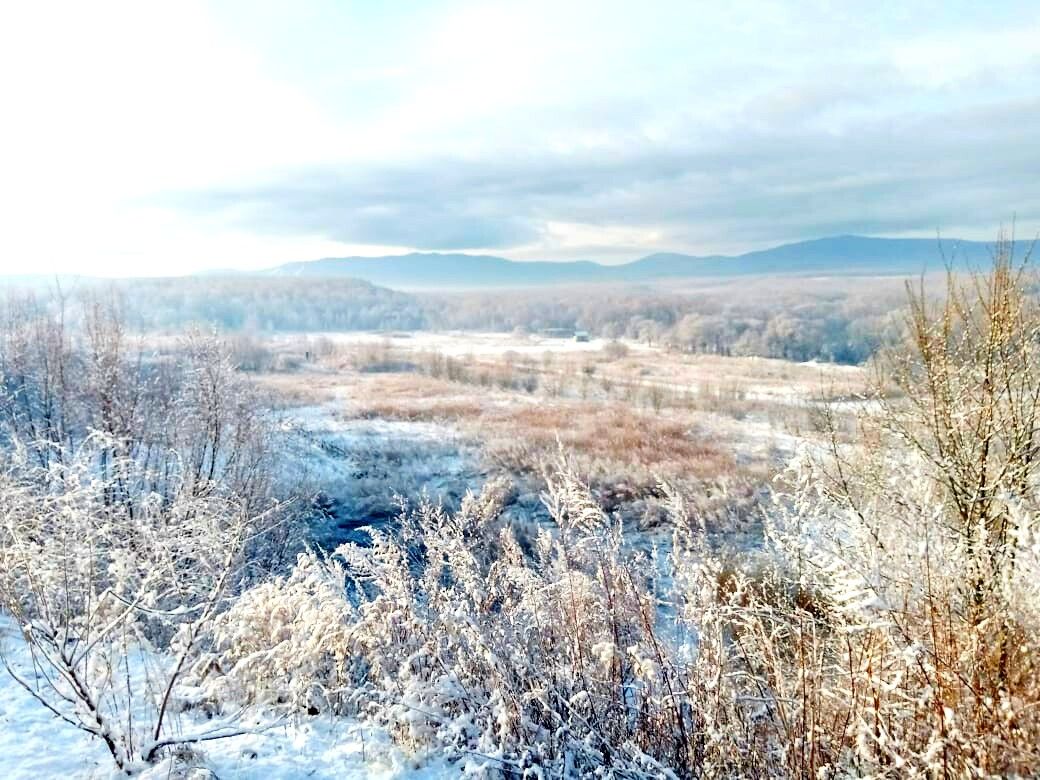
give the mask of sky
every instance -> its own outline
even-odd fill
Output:
[[[657,251],[733,253],[836,233],[991,239],[1000,223],[1016,218],[1016,234],[1030,239],[1040,227],[1040,8],[1035,2],[743,2],[570,0],[306,2],[302,0],[53,3],[0,1],[0,273],[151,275],[257,268],[318,257],[432,251],[487,253],[518,259],[626,261]]]

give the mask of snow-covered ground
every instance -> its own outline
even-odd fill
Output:
[[[107,777],[111,772],[113,764],[103,744],[55,717],[18,685],[6,670],[0,670],[0,775],[9,778]],[[19,638],[10,636],[12,626],[8,618],[0,618],[0,628],[5,656],[9,656],[14,669],[23,675],[32,672],[25,653],[20,651]]]
[[[337,343],[363,345],[386,345],[401,349],[436,351],[449,356],[499,356],[509,352],[525,355],[539,356],[547,352],[579,353],[600,351],[610,342],[606,339],[594,338],[581,343],[573,338],[553,338],[536,335],[519,335],[510,333],[438,332],[417,331],[413,332],[377,333],[363,332],[310,333],[311,337],[326,337]],[[631,350],[651,350],[639,342],[624,340],[625,345]]]
[[[345,541],[356,539],[360,528],[380,525],[399,513],[398,497],[414,500],[422,495],[453,509],[468,489],[479,491],[486,475],[476,450],[447,425],[432,422],[367,419],[345,416],[341,402],[291,408],[286,414],[290,450],[284,467],[285,476],[293,485],[303,481],[319,492],[329,517],[313,529],[314,538],[323,545],[332,548]]]
[[[253,733],[207,743],[198,752],[198,768],[208,770],[222,780],[287,780],[299,778],[406,778],[410,780],[439,780],[458,776],[458,770],[434,755],[408,756],[392,744],[386,732],[349,718],[327,716],[287,718],[261,713],[242,725]],[[7,780],[48,780],[60,778],[112,778],[121,777],[103,743],[51,714],[0,668],[0,778]],[[32,662],[8,618],[0,618],[0,634],[7,659],[22,678],[34,679]],[[138,775],[149,780],[165,780],[176,776],[170,763],[162,763]],[[189,721],[181,724],[186,730],[193,726]]]
[[[738,422],[719,416],[714,421],[719,436],[728,438],[738,463],[760,462],[764,461],[774,463],[778,467],[789,461],[806,442],[805,438],[786,432],[764,419],[749,418]]]

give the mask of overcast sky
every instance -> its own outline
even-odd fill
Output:
[[[516,258],[623,261],[654,251],[737,252],[782,242],[842,233],[990,238],[999,222],[1017,214],[1019,235],[1032,235],[1040,225],[1040,2],[702,2],[519,0],[508,2],[146,2],[2,2],[0,19],[0,273],[74,272],[117,275],[191,272],[205,268],[253,268],[323,256],[423,250],[485,252]]]

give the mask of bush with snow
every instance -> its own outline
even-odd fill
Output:
[[[291,573],[260,584],[242,594],[212,625],[212,649],[197,660],[192,672],[207,699],[218,702],[233,701],[272,706],[285,706],[297,712],[346,714],[353,711],[352,703],[357,681],[363,677],[363,670],[355,668],[359,660],[353,642],[356,609],[347,595],[346,574],[339,562],[313,552],[301,553]]]
[[[1016,571],[1001,581],[1003,597],[984,622],[974,622],[965,577],[972,559],[944,524],[929,479],[905,480],[920,465],[900,457],[887,463],[887,493],[877,495],[864,523],[822,493],[810,461],[792,464],[793,491],[778,497],[765,560],[752,575],[713,556],[681,499],[673,495],[669,508],[677,530],[669,553],[646,555],[626,549],[618,526],[596,506],[588,490],[566,465],[550,477],[546,502],[557,525],[525,550],[501,519],[495,494],[469,497],[454,515],[426,502],[402,515],[400,533],[375,533],[371,547],[344,546],[333,561],[305,555],[292,575],[247,592],[218,624],[224,668],[209,665],[205,680],[213,694],[308,711],[357,712],[386,729],[406,748],[442,750],[465,770],[494,776],[614,773],[621,776],[789,776],[1024,773],[1036,766],[1033,748],[1040,736],[1035,637],[1040,629],[1040,547],[1031,533],[1015,540]],[[1014,628],[1014,649],[1003,659],[998,624]]]
[[[225,346],[215,336],[194,332],[180,339],[173,350],[148,353],[128,332],[117,303],[87,301],[78,330],[67,326],[63,299],[54,308],[15,300],[0,332],[0,577],[0,609],[14,620],[22,642],[32,663],[32,674],[16,669],[5,648],[0,653],[14,680],[55,716],[102,741],[122,770],[159,760],[175,746],[218,738],[241,729],[236,719],[216,719],[201,729],[184,729],[178,720],[184,676],[208,641],[210,624],[239,592],[258,579],[292,546],[293,517],[273,496],[271,419],[229,360]]]
[[[210,740],[239,730],[235,721],[215,721],[200,731],[186,732],[177,727],[178,684],[200,649],[200,638],[234,591],[244,583],[245,547],[262,522],[234,495],[194,495],[180,490],[171,502],[156,494],[124,495],[113,501],[116,478],[102,479],[98,476],[98,454],[111,452],[113,444],[100,434],[92,434],[72,458],[43,470],[22,457],[7,461],[0,470],[0,607],[14,619],[32,656],[35,674],[29,678],[7,667],[18,683],[56,716],[104,742],[118,767],[127,769],[142,761],[151,764],[172,746]],[[110,468],[131,482],[140,477],[134,462],[109,459]]]
[[[399,533],[374,532],[372,546],[344,546],[336,553],[342,564],[305,556],[293,576],[255,588],[222,618],[220,631],[235,661],[214,684],[216,690],[248,691],[248,698],[306,706],[339,706],[348,699],[407,746],[436,745],[471,770],[590,773],[606,767],[635,776],[682,773],[709,761],[720,773],[752,770],[761,760],[751,748],[757,733],[756,719],[727,678],[720,679],[709,655],[696,651],[700,620],[695,625],[677,613],[664,618],[660,596],[679,594],[664,583],[675,573],[664,558],[625,553],[620,528],[601,511],[573,472],[564,466],[550,478],[546,501],[559,533],[544,531],[526,552],[501,517],[500,495],[493,489],[467,499],[454,515],[426,502],[402,514]],[[710,570],[699,566],[686,570],[683,596],[702,601],[714,591]],[[342,589],[326,587],[342,581],[344,567],[354,582],[357,606],[343,605]],[[322,694],[320,702],[292,670],[300,670]],[[340,699],[330,700],[324,692],[342,685]],[[296,610],[315,616],[313,622],[296,620]],[[328,634],[328,642],[312,641],[318,630]],[[258,635],[274,641],[252,645]]]

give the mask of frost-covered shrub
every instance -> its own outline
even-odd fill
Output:
[[[1040,628],[1040,463],[1037,458],[1040,385],[1038,342],[1040,315],[1028,261],[1015,259],[1014,245],[1002,235],[995,244],[992,270],[962,280],[950,274],[944,302],[912,290],[904,344],[881,358],[877,392],[859,418],[860,440],[846,445],[830,419],[828,449],[804,453],[787,475],[793,487],[774,511],[770,542],[783,566],[773,589],[813,594],[811,606],[759,616],[747,611],[737,614],[738,639],[771,691],[781,723],[798,725],[788,740],[796,774],[843,770],[860,774],[978,776],[1035,774],[1040,763],[1034,747],[1040,743],[1040,686],[1037,681]],[[774,634],[795,650],[794,660],[764,650]]]
[[[209,701],[236,701],[288,707],[296,711],[342,713],[352,711],[352,696],[362,672],[353,642],[355,610],[347,595],[345,571],[338,562],[310,552],[301,554],[289,575],[264,582],[245,592],[213,623],[212,650],[200,659],[192,672]]]
[[[105,743],[118,767],[127,770],[139,762],[153,763],[174,746],[218,738],[238,731],[235,719],[216,719],[199,731],[181,729],[177,722],[183,674],[198,653],[209,625],[245,577],[245,548],[252,534],[265,522],[248,512],[244,500],[228,494],[195,495],[180,489],[170,502],[153,493],[128,494],[123,487],[146,481],[135,460],[110,457],[120,446],[97,432],[79,446],[74,457],[66,454],[45,469],[33,465],[24,449],[0,462],[0,608],[13,619],[33,660],[35,674],[26,677],[4,661],[13,678],[51,713]],[[99,458],[105,457],[111,477],[99,477]]]
[[[690,774],[706,763],[716,775],[759,772],[763,766],[760,753],[751,748],[759,736],[753,709],[742,703],[712,654],[697,653],[698,636],[684,614],[661,607],[673,574],[665,557],[626,553],[619,524],[607,518],[572,471],[565,467],[548,477],[547,507],[559,530],[543,530],[527,551],[502,519],[500,486],[467,497],[455,515],[424,502],[403,514],[398,532],[374,532],[371,547],[343,546],[337,554],[343,565],[304,555],[292,576],[248,591],[219,622],[220,658],[199,671],[216,698],[231,694],[306,710],[355,704],[409,747],[437,745],[472,773],[585,774],[610,771],[627,777]],[[707,610],[715,596],[711,569],[688,570],[684,583]],[[343,603],[343,571],[349,572],[357,606]]]
[[[60,295],[51,305],[14,299],[0,321],[0,611],[14,622],[19,637],[34,664],[29,672],[6,663],[16,682],[50,712],[103,742],[121,770],[160,760],[176,747],[239,732],[235,716],[215,718],[202,730],[186,727],[179,714],[190,698],[183,685],[185,674],[212,637],[208,626],[236,594],[277,566],[298,542],[296,515],[275,499],[275,420],[255,389],[235,370],[226,345],[213,335],[194,330],[172,342],[157,341],[150,347],[129,332],[119,301],[90,296],[81,309],[67,308]]]
[[[625,546],[620,525],[599,509],[588,489],[565,463],[547,477],[545,504],[556,525],[523,547],[502,517],[499,487],[466,499],[456,514],[424,502],[404,513],[397,532],[375,532],[370,547],[344,546],[333,560],[303,555],[293,575],[250,591],[221,619],[215,664],[208,661],[203,678],[214,698],[238,697],[305,711],[357,712],[386,728],[406,747],[443,750],[464,772],[494,776],[754,776],[763,777],[1029,774],[1037,767],[1033,748],[1040,736],[1036,637],[1040,635],[1040,547],[1035,531],[1035,507],[1019,501],[1012,509],[1022,520],[1013,555],[1017,566],[1002,577],[987,619],[976,623],[970,581],[974,555],[943,519],[944,505],[919,458],[890,451],[856,472],[871,500],[854,511],[824,490],[819,461],[805,453],[793,463],[769,524],[767,546],[754,571],[722,560],[708,547],[697,510],[665,486],[674,534],[668,552],[644,554]]]
[[[749,659],[749,669],[770,693],[777,722],[784,727],[792,773],[845,772],[879,775],[1000,776],[1030,774],[1038,769],[1035,745],[1040,743],[1040,684],[1036,681],[1040,656],[1040,551],[1036,504],[1030,498],[1009,503],[1017,531],[1001,552],[1015,563],[992,572],[989,555],[980,558],[969,537],[950,524],[947,506],[927,464],[917,454],[891,453],[864,461],[847,479],[858,482],[863,500],[854,507],[821,489],[820,463],[804,455],[793,464],[789,477],[796,485],[770,528],[771,545],[783,562],[785,575],[776,577],[774,587],[813,595],[812,604],[778,610],[757,595],[756,610],[733,610],[738,644]],[[991,586],[981,602],[975,584],[984,578]]]
[[[0,307],[0,446],[9,449],[17,443],[40,469],[67,464],[94,431],[106,436],[110,451],[96,453],[99,478],[115,478],[110,491],[129,497],[156,492],[169,502],[179,490],[193,495],[233,492],[258,512],[265,508],[273,494],[278,452],[273,415],[269,405],[231,359],[231,345],[213,334],[193,329],[174,339],[148,341],[130,331],[121,300],[89,296],[82,307],[67,306],[61,296],[51,302],[15,298]],[[137,483],[115,473],[109,460],[135,461]]]

